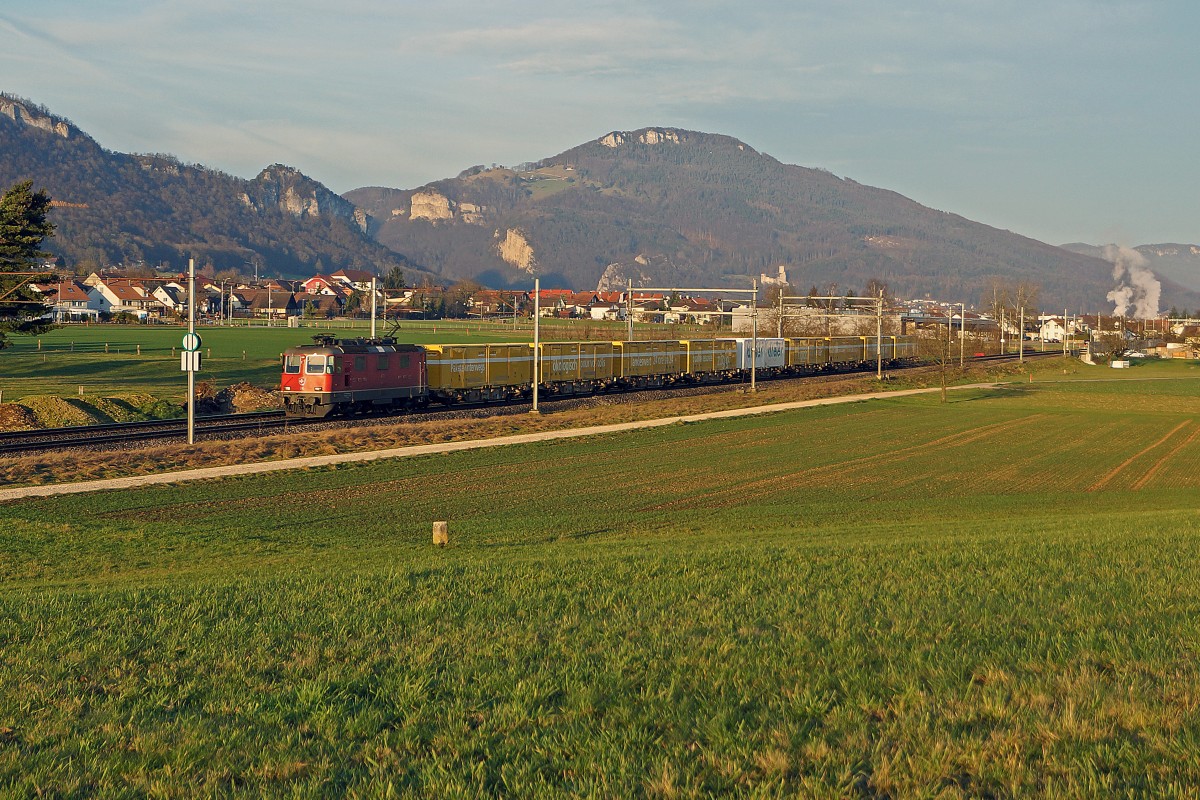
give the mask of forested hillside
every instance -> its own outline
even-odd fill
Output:
[[[395,265],[413,269],[407,259],[366,236],[366,218],[352,204],[291,168],[275,164],[250,181],[197,165],[184,164],[170,155],[130,155],[108,151],[69,122],[25,101],[0,95],[0,186],[31,178],[37,188],[46,190],[56,202],[52,217],[59,230],[47,246],[72,266],[87,267],[126,262],[182,266],[190,256],[217,269],[258,265],[262,274],[307,275],[319,268],[351,267],[385,272]]]

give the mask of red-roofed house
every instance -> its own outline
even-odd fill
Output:
[[[40,287],[45,298],[51,305],[49,315],[55,322],[79,321],[98,318],[99,311],[90,307],[91,298],[86,287],[76,281],[67,281],[54,284],[44,285]]]
[[[113,314],[128,313],[144,318],[148,316],[160,316],[166,309],[162,302],[150,294],[140,282],[129,279],[115,278],[101,280],[94,284],[90,293],[90,307],[101,313]]]
[[[300,283],[303,292],[310,294],[335,294],[335,286],[339,286],[343,283],[328,275],[316,275]]]

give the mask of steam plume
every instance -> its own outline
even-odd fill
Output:
[[[1147,319],[1158,317],[1161,286],[1151,270],[1147,268],[1145,256],[1131,248],[1111,244],[1104,247],[1104,258],[1113,263],[1113,278],[1118,286],[1107,294],[1107,299],[1115,304],[1114,315]]]

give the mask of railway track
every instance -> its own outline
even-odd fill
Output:
[[[103,447],[117,450],[121,445],[186,438],[187,422],[183,418],[177,419],[40,429],[28,431],[0,432],[0,455],[18,455],[57,449]],[[241,414],[196,417],[195,434],[197,439],[229,434],[253,435],[284,431],[288,428],[358,424],[381,417],[365,417],[328,419],[286,418],[282,410]],[[442,415],[450,417],[513,406],[527,405],[529,401],[523,400],[503,404],[450,406],[415,412],[432,419]],[[1017,360],[1016,354],[968,357],[967,364],[986,361]],[[1024,354],[1026,358],[1061,356],[1061,352],[1033,352]],[[581,397],[547,398],[547,402],[567,402]],[[848,371],[821,373],[825,377],[856,374]],[[690,387],[694,389],[728,387],[732,384],[713,384],[707,387]],[[680,390],[668,388],[652,391],[675,392]]]
[[[125,443],[186,438],[187,426],[186,418],[126,423],[117,423],[7,432],[0,432],[0,454],[22,454],[69,447],[113,446]],[[295,425],[298,421],[285,419],[282,410],[244,414],[196,417],[195,432],[197,437],[218,434],[268,432]]]

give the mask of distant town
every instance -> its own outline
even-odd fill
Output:
[[[900,299],[890,296],[884,287],[869,287],[870,294],[883,293],[878,304],[847,291],[844,296],[822,296],[816,286],[795,296],[781,267],[778,277],[763,275],[757,305],[745,294],[732,299],[655,290],[586,291],[543,288],[534,299],[534,291],[486,289],[469,280],[449,286],[406,286],[398,270],[381,278],[367,270],[341,269],[300,280],[276,278],[254,280],[235,274],[197,275],[197,316],[201,321],[293,326],[338,319],[427,319],[528,320],[536,305],[542,318],[708,326],[736,335],[751,334],[757,325],[758,336],[875,335],[878,322],[890,335],[948,329],[972,340],[1015,343],[1021,341],[1044,345],[1118,337],[1131,349],[1150,350],[1163,357],[1200,358],[1200,319],[1168,315],[1149,320],[1099,314],[1052,314],[1006,302],[985,310],[934,299]],[[58,323],[176,323],[187,318],[187,275],[142,269],[105,270],[32,285],[47,303],[47,317]]]

